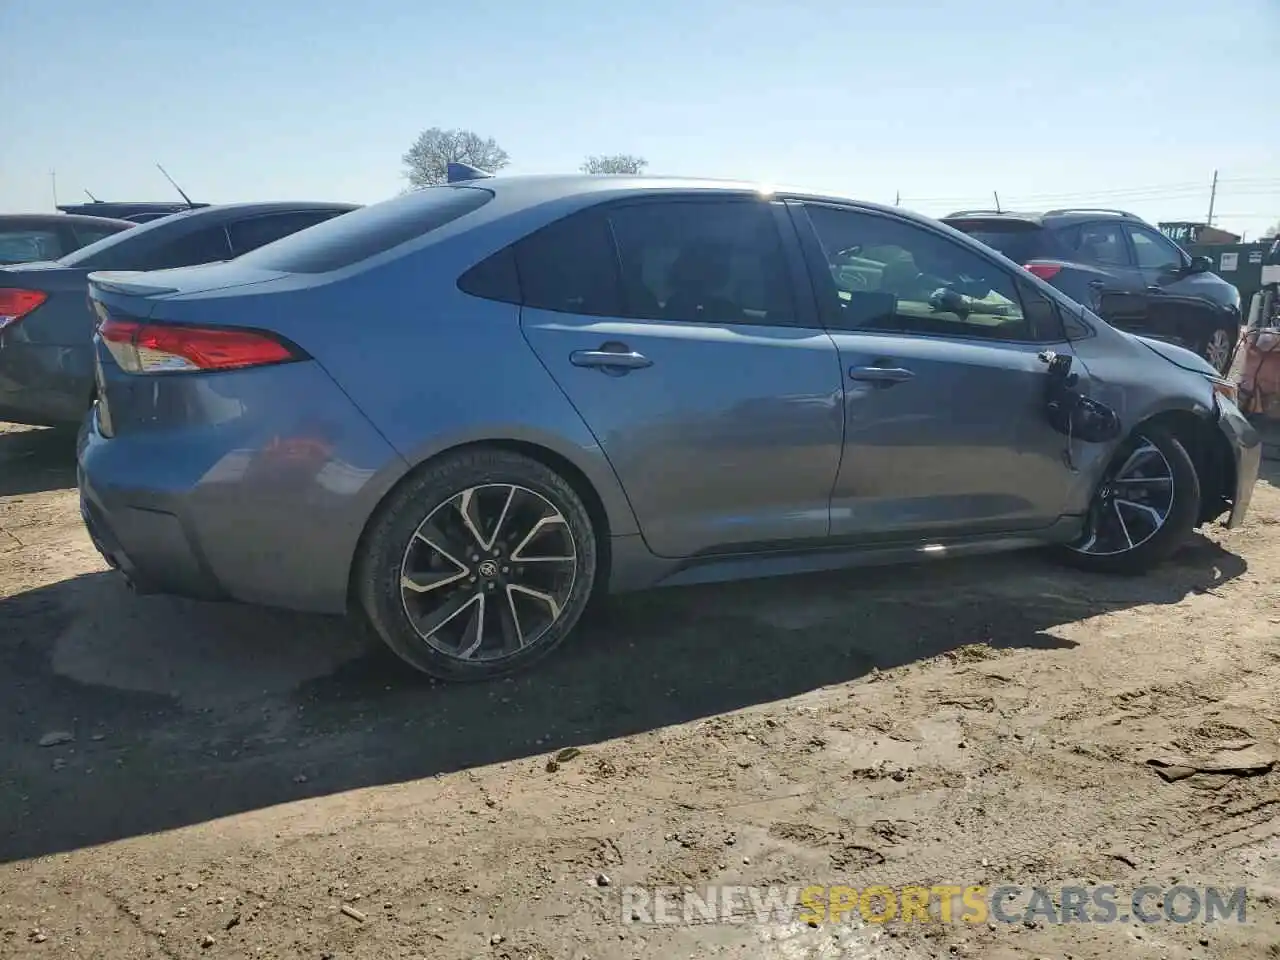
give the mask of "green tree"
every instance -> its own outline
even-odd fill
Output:
[[[492,137],[484,138],[471,130],[433,128],[422,131],[402,159],[405,167],[404,174],[412,188],[416,188],[445,183],[447,179],[447,165],[451,162],[462,162],[493,173],[509,165],[509,156]]]

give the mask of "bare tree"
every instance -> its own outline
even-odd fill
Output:
[[[443,129],[435,127],[423,131],[402,158],[405,168],[404,174],[413,188],[445,183],[447,179],[447,163],[461,162],[492,172],[507,166],[510,162],[507,152],[492,138],[484,138],[472,131],[460,129]]]
[[[617,154],[613,155],[593,155],[585,159],[580,168],[584,174],[623,174],[636,175],[641,174],[648,165],[648,161],[639,156],[627,154]]]

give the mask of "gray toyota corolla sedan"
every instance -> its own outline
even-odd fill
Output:
[[[1137,573],[1164,559],[1200,524],[1244,516],[1259,467],[1260,441],[1234,404],[1234,389],[1193,353],[1121,332],[984,245],[933,221],[892,208],[741,183],[630,177],[486,177],[473,170],[460,180],[361,209],[223,264],[158,272],[93,274],[99,397],[79,439],[82,514],[99,549],[138,589],[363,616],[408,664],[444,679],[476,679],[523,668],[565,640],[592,594],[1052,544],[1064,559],[1101,572]]]

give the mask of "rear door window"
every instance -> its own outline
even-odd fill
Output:
[[[597,207],[560,220],[544,227],[515,245],[515,261],[524,304],[529,307],[566,313],[600,316],[622,316],[623,310],[618,264],[608,222]]]
[[[330,219],[340,211],[316,210],[278,213],[251,217],[231,223],[227,227],[233,255],[238,256]]]
[[[617,247],[622,283],[625,315],[636,319],[741,324],[794,324],[795,312],[786,261],[772,209],[765,202],[744,200],[642,202],[609,208],[608,219]]]

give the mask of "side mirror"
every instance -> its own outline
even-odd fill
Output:
[[[1192,258],[1188,269],[1188,273],[1195,274],[1211,272],[1214,264],[1212,258],[1207,256],[1201,255]]]

